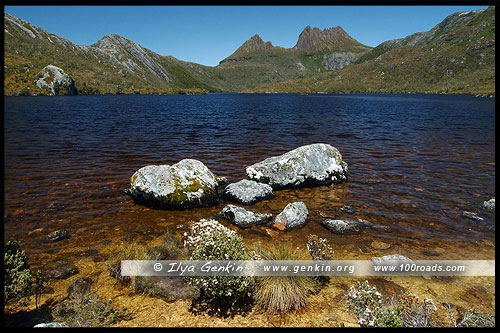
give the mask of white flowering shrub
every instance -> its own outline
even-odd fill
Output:
[[[382,296],[377,290],[375,286],[371,286],[368,282],[368,280],[351,287],[346,296],[348,310],[354,312],[358,319],[358,323],[363,327],[432,327],[431,317],[433,313],[437,311],[437,307],[432,299],[425,299],[421,301],[412,293],[408,293],[396,298],[393,297],[389,305],[383,305],[383,300]]]
[[[318,237],[317,235],[309,235],[306,245],[309,252],[313,260],[333,260],[334,256],[334,251],[328,243],[326,239]]]
[[[189,235],[185,234],[186,237],[185,244],[191,251],[190,260],[247,260],[249,256],[242,239],[236,232],[225,227],[217,221],[212,219],[210,220],[203,219],[193,223]],[[202,276],[198,277],[186,277],[187,284],[200,288],[200,297],[213,304],[223,306],[230,305],[237,301],[240,297],[248,295],[253,285],[253,278],[244,276],[240,277],[234,276]]]
[[[359,324],[363,327],[374,327],[377,322],[377,317],[381,311],[382,303],[382,295],[377,290],[375,286],[371,286],[367,280],[361,283],[358,281],[356,285],[351,287],[347,294],[346,299],[348,310],[354,312],[357,316]]]

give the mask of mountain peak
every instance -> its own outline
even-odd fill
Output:
[[[338,51],[355,51],[359,52],[368,50],[370,48],[363,45],[349,35],[339,26],[328,28],[321,30],[316,27],[312,28],[308,25],[303,30],[299,36],[297,43],[293,48],[299,51],[309,53],[317,53],[327,51],[333,52]]]
[[[270,41],[264,42],[261,37],[257,34],[255,34],[247,40],[230,56],[226,58],[223,62],[227,60],[243,57],[255,52],[271,50],[275,48]]]

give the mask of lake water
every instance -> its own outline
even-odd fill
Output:
[[[381,254],[369,245],[375,240],[392,244],[389,252],[410,255],[416,259],[482,259],[494,257],[495,215],[481,209],[483,201],[495,196],[495,99],[445,95],[348,95],[240,94],[210,94],[189,96],[125,95],[40,97],[5,97],[4,122],[4,238],[18,237],[34,261],[41,263],[61,256],[98,255],[100,247],[113,242],[146,241],[162,233],[165,228],[176,230],[180,224],[216,214],[227,203],[223,201],[215,207],[178,211],[153,210],[136,204],[122,192],[129,186],[129,178],[139,168],[149,164],[173,164],[184,158],[198,159],[218,175],[233,181],[245,178],[245,166],[304,145],[321,142],[336,146],[349,166],[347,184],[306,189],[276,191],[274,199],[257,203],[248,209],[277,214],[290,202],[300,200],[306,202],[310,215],[309,223],[302,229],[284,233],[279,238],[304,246],[305,235],[315,233],[330,240],[339,256],[345,259]],[[381,227],[351,236],[334,235],[322,227],[320,215],[363,218]],[[44,242],[44,238],[50,231],[66,228],[72,236],[69,240],[54,243]],[[274,242],[257,230],[239,230],[247,242]],[[335,207],[346,203],[356,209],[355,215],[339,212]],[[484,219],[480,221],[462,216],[463,211],[475,212]]]

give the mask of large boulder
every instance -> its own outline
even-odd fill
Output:
[[[334,147],[330,145],[322,143],[317,143],[297,148],[279,156],[271,157],[247,167],[246,172],[249,179],[268,184],[275,189],[289,188],[305,186],[315,186],[341,183],[347,180],[347,171],[348,167],[347,163],[343,161],[340,152]]]
[[[131,187],[125,192],[133,197],[136,202],[155,208],[172,209],[181,209],[216,205],[218,202],[218,195],[217,191],[218,181],[216,177],[202,162],[192,159],[185,159],[171,166],[167,165],[152,165],[146,166],[140,169],[133,174],[130,180]]]
[[[289,230],[303,227],[307,223],[308,211],[306,206],[303,202],[299,202],[289,203],[280,214],[277,215],[272,225],[272,227],[278,230]]]
[[[267,222],[271,219],[272,215],[270,214],[258,213],[247,210],[241,207],[238,207],[230,204],[225,206],[220,213],[220,215],[239,227],[244,228],[248,228],[254,225],[262,224]]]
[[[251,180],[243,179],[243,180],[227,185],[223,192],[223,196],[228,200],[246,205],[250,205],[255,203],[255,202],[273,197],[272,187],[266,184],[261,183]]]
[[[47,91],[47,95],[74,95],[78,92],[76,92],[74,80],[60,68],[56,66],[52,65],[48,65],[39,72],[36,83],[37,87],[43,91]]]

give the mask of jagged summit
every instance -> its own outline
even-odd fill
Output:
[[[316,27],[312,28],[308,25],[304,29],[299,36],[297,44],[292,48],[301,52],[310,53],[318,53],[326,51],[333,52],[345,51],[360,52],[366,51],[371,48],[362,44],[361,44],[344,31],[340,26],[333,27],[321,30]]]
[[[221,63],[227,61],[231,61],[231,59],[236,59],[244,57],[250,54],[255,52],[262,51],[271,50],[275,48],[270,41],[264,42],[261,37],[257,34],[255,34],[241,45],[234,53],[222,61]]]

